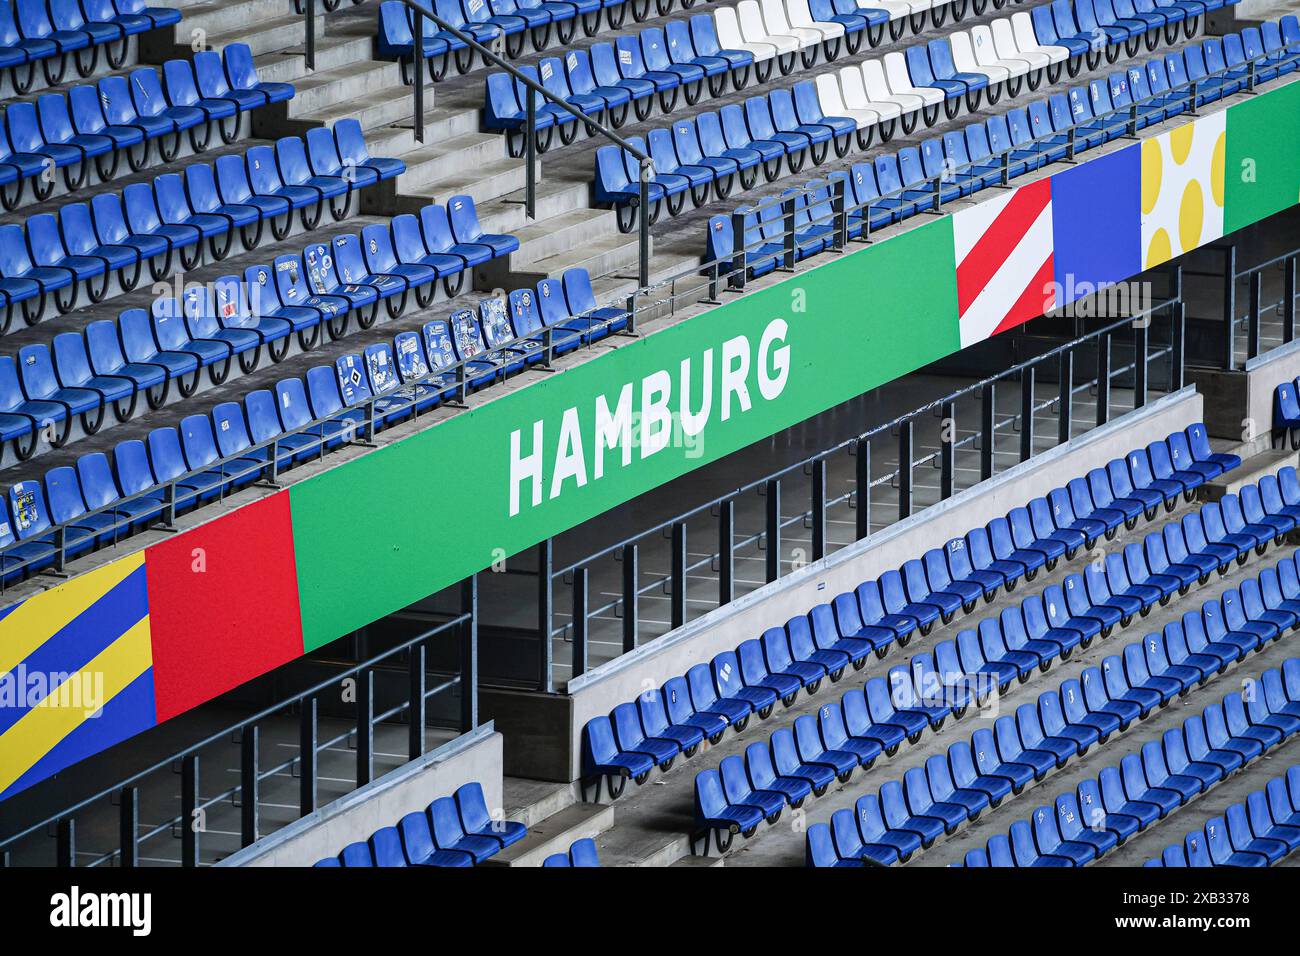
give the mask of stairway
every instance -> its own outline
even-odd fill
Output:
[[[612,211],[589,208],[590,169],[553,170],[539,162],[535,219],[525,216],[525,160],[508,156],[504,136],[480,131],[484,71],[425,85],[424,143],[416,140],[413,95],[398,63],[373,59],[377,3],[370,2],[317,16],[315,71],[306,69],[304,19],[293,11],[292,0],[209,0],[191,3],[180,1],[183,17],[169,43],[153,40],[141,57],[154,62],[185,54],[194,48],[242,41],[251,47],[259,74],[264,80],[294,83],[295,98],[257,112],[252,135],[269,138],[303,133],[307,129],[354,117],[361,123],[372,155],[402,158],[407,172],[369,192],[361,212],[388,216],[415,211],[431,202],[445,202],[450,195],[467,194],[474,199],[484,231],[516,234],[521,247],[509,257],[474,270],[474,288],[484,291],[522,287],[575,266],[585,266],[595,280],[622,272],[617,287],[636,274],[637,237],[619,234]],[[598,282],[597,291],[611,290]]]

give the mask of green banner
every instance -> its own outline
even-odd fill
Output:
[[[959,349],[951,218],[943,217],[895,238],[844,255],[662,331],[637,339],[594,361],[537,382],[293,487],[291,498],[304,642],[308,651],[658,486]]]
[[[1225,187],[1224,234],[1229,233],[1252,224],[1300,202],[1300,105],[1300,83],[1292,83],[1232,106],[1227,112],[1227,155],[1224,173]]]

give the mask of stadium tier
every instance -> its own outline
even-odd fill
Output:
[[[1300,843],[1300,472],[1296,305],[1300,298],[1300,25],[1293,4],[1258,0],[229,0],[0,0],[0,866],[373,867],[953,867],[1287,867]],[[311,877],[373,883],[376,873]]]

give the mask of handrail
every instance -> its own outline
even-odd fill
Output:
[[[135,784],[150,775],[172,767],[178,761],[194,755],[204,748],[227,739],[235,733],[257,724],[294,705],[315,697],[336,686],[342,681],[370,669],[388,659],[404,652],[450,628],[458,626],[468,620],[470,615],[464,612],[444,621],[440,622],[421,634],[315,684],[307,689],[228,725],[181,750],[173,751],[165,758],[100,790],[88,797],[14,833],[0,839],[0,853],[18,841],[79,812],[94,803]],[[447,681],[428,691],[426,696],[447,689]],[[228,793],[204,800],[202,806],[210,806]],[[261,780],[280,771],[280,766],[258,775]],[[161,826],[161,830],[181,819],[174,818]],[[301,758],[290,758],[290,765]],[[396,710],[400,711],[406,705],[397,705]],[[382,716],[393,715],[391,709]]]
[[[412,0],[399,0],[411,13],[413,21],[413,92],[415,104],[415,140],[424,143],[424,81],[421,69],[424,37],[423,19],[427,19],[478,53],[488,62],[507,72],[533,94],[527,97],[525,130],[526,162],[526,214],[529,219],[536,219],[536,94],[560,107],[586,127],[591,135],[599,135],[633,155],[640,165],[639,188],[639,204],[642,209],[648,208],[648,183],[653,177],[653,162],[648,153],[633,147],[627,141],[530,78],[515,66],[478,40],[442,19],[427,6]],[[647,217],[642,214],[639,232],[639,283],[643,288],[649,284],[649,233]],[[306,61],[309,69],[315,70],[315,0],[305,0]]]

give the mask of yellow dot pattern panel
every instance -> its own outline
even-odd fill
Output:
[[[1144,269],[1153,267],[1223,236],[1224,176],[1226,134],[1224,113],[1220,112],[1196,120],[1160,136],[1144,141],[1142,148],[1141,228]]]

